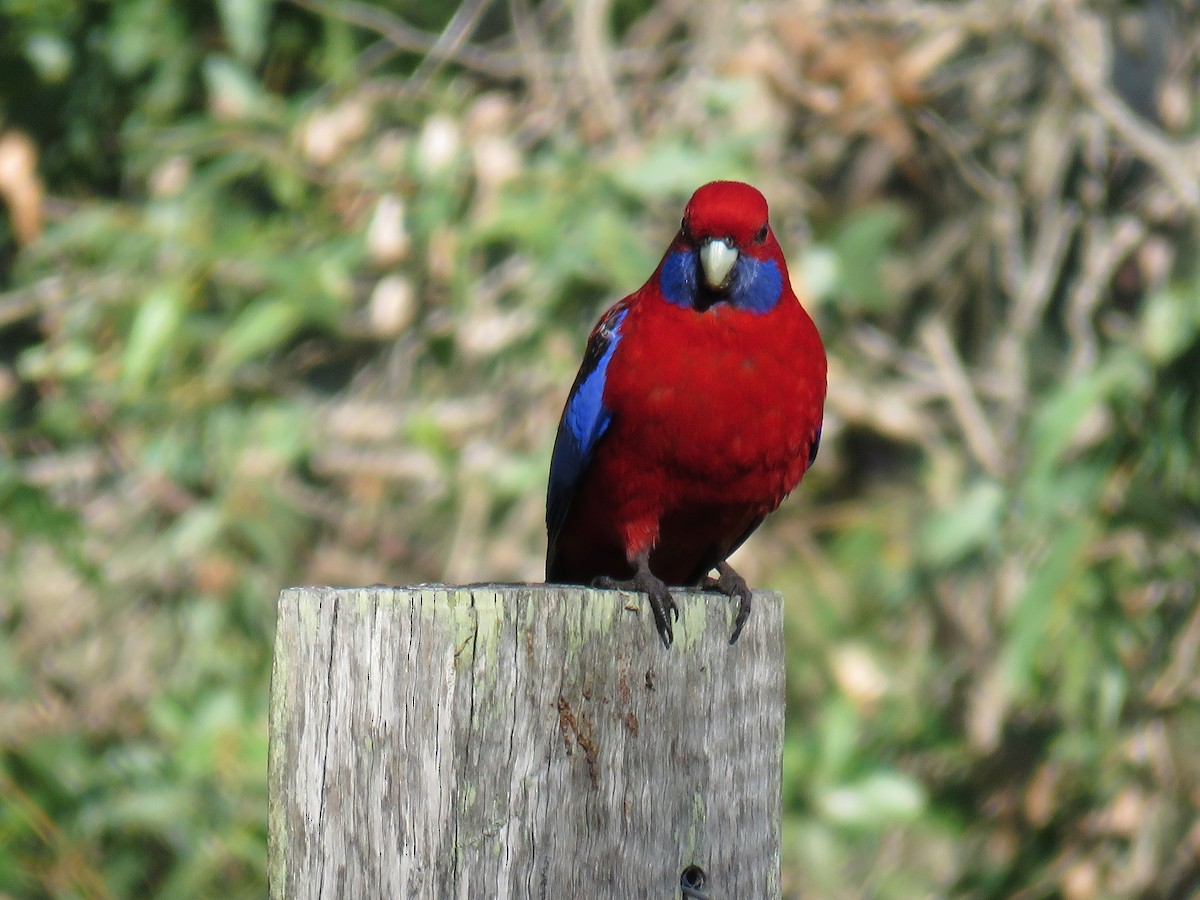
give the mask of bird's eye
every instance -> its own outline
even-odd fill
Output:
[[[768,224],[764,223],[762,227],[754,237],[754,241],[757,243],[763,243],[766,239],[768,232]]]
[[[681,220],[680,229],[681,235],[687,240],[691,240],[692,236],[686,218]]]

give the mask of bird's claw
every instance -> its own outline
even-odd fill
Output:
[[[673,642],[673,628],[671,615],[677,623],[680,615],[678,607],[665,583],[649,572],[648,568],[639,569],[632,579],[620,580],[607,576],[599,576],[593,580],[593,585],[604,589],[637,591],[647,594],[658,634],[665,648],[670,649]]]
[[[679,620],[679,608],[664,584],[660,592],[652,590],[647,591],[657,630],[665,648],[669,649],[673,642],[673,623],[668,614],[673,615],[675,622]]]
[[[752,592],[743,577],[724,561],[716,566],[719,578],[714,579],[707,576],[704,580],[702,586],[705,590],[715,590],[738,601],[738,610],[735,617],[733,631],[729,641],[730,645],[736,643],[748,619],[752,603]]]
[[[738,611],[735,618],[733,631],[730,637],[729,644],[732,645],[737,641],[748,619],[750,613],[752,602],[752,594],[748,587],[743,585],[742,589],[738,591],[736,596],[739,601]]]

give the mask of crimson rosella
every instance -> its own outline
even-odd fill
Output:
[[[647,592],[663,645],[670,647],[678,611],[667,585],[717,589],[739,603],[730,643],[736,641],[749,615],[752,591],[726,560],[799,482],[818,452],[826,387],[826,359],[820,335],[792,289],[783,254],[769,223],[767,202],[758,190],[740,182],[718,181],[701,186],[687,203],[680,229],[653,275],[642,288],[609,308],[594,329],[559,423],[550,469],[547,504],[547,580]]]

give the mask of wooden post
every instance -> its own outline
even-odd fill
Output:
[[[661,647],[644,596],[562,586],[468,586],[423,586],[406,589],[289,588],[280,596],[271,693],[269,787],[269,865],[271,898],[680,898],[682,876],[695,883],[703,872],[702,894],[716,899],[780,896],[781,761],[784,713],[784,665],[780,596],[757,593],[752,616],[737,645],[727,645],[735,604],[719,595],[678,596],[681,614],[672,650]]]

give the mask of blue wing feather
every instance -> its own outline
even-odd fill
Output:
[[[547,568],[552,564],[558,538],[580,481],[594,455],[596,447],[612,420],[611,411],[602,403],[608,366],[621,336],[620,327],[628,311],[623,304],[617,304],[606,313],[591,335],[583,361],[569,395],[557,433],[550,466],[547,500],[546,520],[548,536]]]

